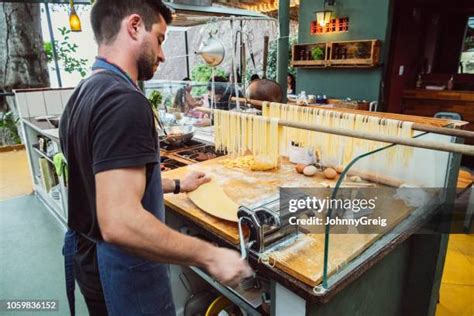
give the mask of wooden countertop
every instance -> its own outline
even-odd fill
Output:
[[[329,182],[320,175],[313,177],[306,177],[295,172],[294,165],[288,162],[284,162],[279,170],[268,172],[259,172],[225,167],[221,162],[229,157],[221,157],[204,162],[191,165],[163,173],[163,178],[177,178],[190,171],[195,170],[203,171],[210,175],[221,185],[228,196],[239,204],[248,204],[278,193],[279,187],[323,187],[322,182],[335,184],[335,180]],[[324,237],[320,225],[317,232],[309,226],[303,227],[309,234],[298,240],[292,246],[271,253],[270,259],[281,258],[285,260],[277,260],[273,266],[277,269],[284,272],[307,285],[314,287],[322,281]],[[218,219],[202,211],[190,201],[184,193],[177,195],[165,195],[165,205],[194,222],[206,230],[235,245],[239,244],[237,224]],[[329,275],[333,274],[342,266],[360,254],[384,234],[382,233],[355,233],[332,234],[330,240],[330,260]],[[382,230],[387,231],[395,226],[409,214],[410,209],[401,204],[396,206],[397,212],[389,212],[394,204],[387,205],[374,213],[374,218],[381,216],[387,218],[389,225]],[[388,199],[386,203],[393,203],[393,199]],[[298,254],[293,250],[298,248]]]
[[[434,90],[418,89],[416,90],[404,90],[403,96],[404,98],[419,99],[442,100],[457,101],[470,102],[474,102],[474,91],[469,91],[447,90]]]
[[[206,173],[215,179],[223,188],[226,194],[233,200],[239,204],[256,202],[264,198],[278,193],[281,186],[305,187],[318,187],[322,181],[333,184],[336,182],[325,180],[321,177],[307,177],[295,173],[294,169],[294,165],[288,162],[284,163],[278,171],[262,172],[233,168],[227,168],[222,163],[223,160],[229,159],[229,157],[225,156],[165,172],[162,174],[163,178],[179,178],[188,172],[193,171],[201,171]],[[171,195],[165,195],[165,205],[188,218],[231,243],[237,245],[239,242],[238,235],[238,231],[236,223],[228,222],[207,214],[193,204],[186,194]]]
[[[319,176],[309,178],[295,173],[293,164],[284,162],[278,171],[266,172],[253,172],[249,170],[227,168],[221,162],[229,157],[218,158],[180,168],[163,173],[163,178],[173,178],[182,177],[186,172],[198,170],[205,172],[213,177],[223,188],[227,195],[239,204],[255,202],[278,192],[279,187],[283,186],[296,187],[322,187],[321,182],[334,183]],[[319,284],[322,279],[323,263],[324,235],[319,232],[312,232],[310,226],[305,228],[309,234],[293,242],[290,247],[285,247],[271,253],[269,257],[272,260],[278,259],[266,268],[278,275],[287,275],[307,287],[305,294],[311,293],[311,288]],[[172,195],[172,193],[165,196],[165,205],[169,208],[196,224],[204,230],[237,247],[238,243],[238,231],[236,223],[221,220],[202,211],[190,201],[185,194]],[[330,242],[329,269],[329,275],[333,274],[344,265],[361,254],[366,249],[385,233],[376,233],[364,234],[356,233],[354,234],[331,234]],[[401,201],[395,201],[398,204],[394,207],[394,200],[390,198],[385,202],[386,206],[380,209],[392,210],[396,208],[397,212],[385,212],[382,214],[388,218],[390,225],[383,231],[388,231],[407,217],[411,210]],[[458,185],[460,191],[472,186],[472,177],[468,172],[462,171],[459,176]],[[296,281],[287,280],[291,284]]]
[[[472,187],[474,180],[474,176],[469,172],[465,170],[460,170],[459,172],[457,184],[458,192],[458,196],[464,192],[468,189]]]

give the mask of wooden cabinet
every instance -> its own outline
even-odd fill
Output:
[[[359,40],[357,41],[342,41],[323,43],[319,43],[297,44],[292,47],[292,65],[295,67],[322,68],[322,67],[345,68],[365,68],[378,66],[380,59],[380,40]]]

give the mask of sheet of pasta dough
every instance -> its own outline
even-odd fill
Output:
[[[222,188],[213,179],[209,182],[202,185],[194,191],[188,193],[188,196],[194,204],[196,204],[200,209],[209,214],[222,219],[235,222],[238,222],[237,213],[239,205],[229,198]]]

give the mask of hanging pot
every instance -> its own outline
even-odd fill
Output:
[[[225,49],[223,43],[219,40],[211,36],[206,40],[204,40],[201,44],[199,48],[195,53],[201,56],[207,64],[214,67],[220,65],[224,59],[225,55]]]
[[[263,61],[263,78],[258,80],[253,81],[246,90],[246,94],[247,98],[252,99],[264,101],[277,102],[283,102],[283,95],[282,90],[279,84],[272,80],[267,79],[266,76],[267,67],[268,51],[269,36],[265,34],[264,38]]]

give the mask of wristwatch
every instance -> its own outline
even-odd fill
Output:
[[[179,179],[174,179],[175,187],[173,193],[175,194],[179,194],[181,190],[180,181]]]

